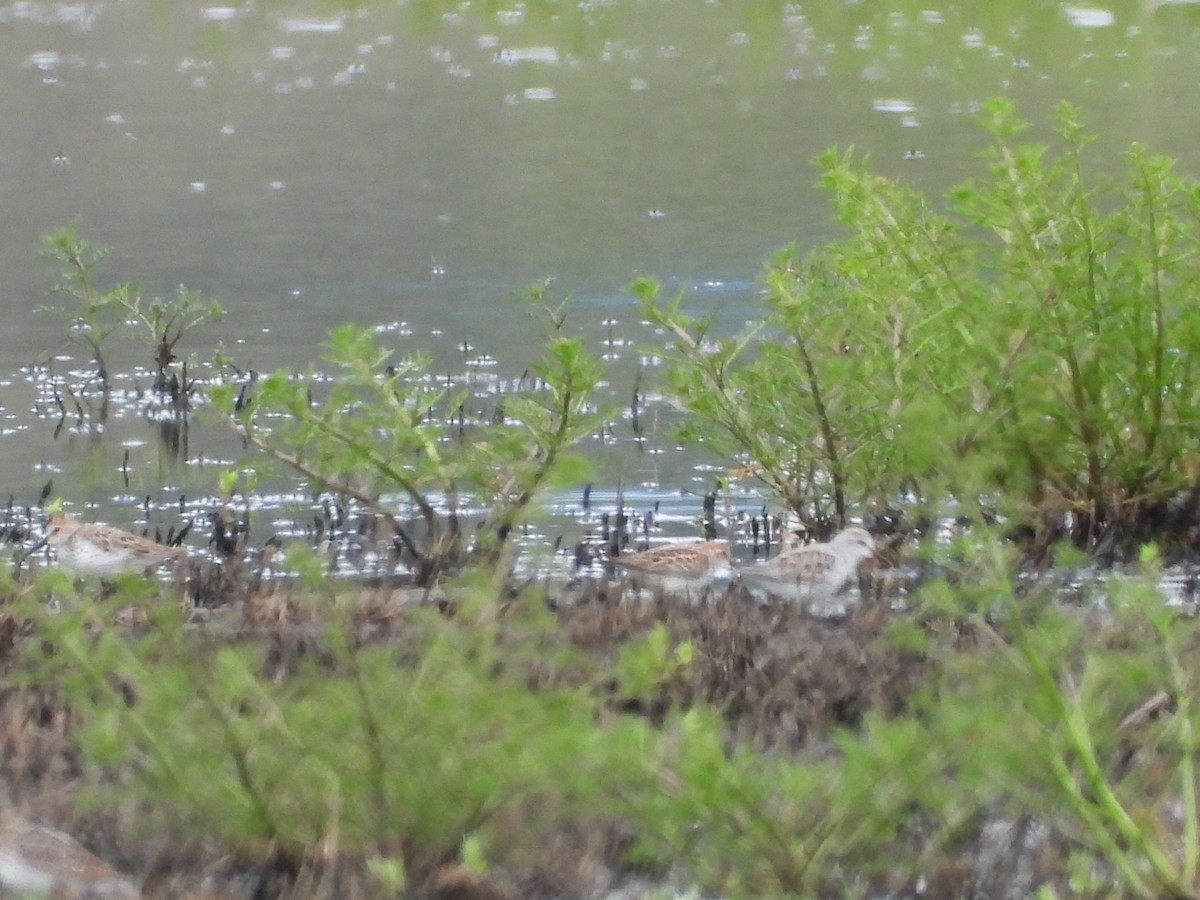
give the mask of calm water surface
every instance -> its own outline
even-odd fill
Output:
[[[48,476],[72,503],[98,503],[101,517],[129,523],[136,498],[211,493],[215,471],[239,453],[235,442],[214,427],[194,426],[183,462],[163,450],[153,426],[129,409],[96,441],[32,416],[36,392],[19,371],[42,352],[61,347],[64,322],[33,310],[46,301],[55,273],[38,258],[40,235],[72,221],[89,240],[117,249],[101,272],[106,282],[133,279],[164,295],[180,284],[222,300],[231,313],[184,348],[206,359],[219,342],[244,365],[305,367],[317,356],[325,331],[344,320],[393,326],[384,338],[400,349],[434,349],[449,370],[485,353],[520,371],[530,354],[529,322],[513,294],[546,277],[576,300],[576,324],[614,361],[613,389],[623,402],[640,356],[629,347],[654,343],[622,287],[643,273],[688,290],[697,308],[719,305],[730,329],[756,312],[755,279],[768,255],[790,241],[809,248],[836,236],[810,160],[831,145],[851,145],[872,156],[875,169],[936,191],[974,172],[982,138],[971,116],[989,96],[1009,95],[1024,118],[1042,123],[1061,99],[1077,104],[1101,138],[1094,151],[1100,166],[1113,166],[1132,139],[1178,157],[1182,171],[1200,175],[1200,3],[937,2],[697,3],[686,0],[498,3],[368,2],[358,4],[126,2],[118,3],[11,3],[0,6],[0,168],[4,327],[0,330],[1,486],[28,503]],[[712,485],[711,459],[639,453],[627,442],[609,472],[668,497]],[[148,353],[127,341],[113,354],[123,374],[150,362]]]

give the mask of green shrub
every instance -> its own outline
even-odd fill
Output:
[[[1200,336],[1200,318],[1190,313],[1200,276],[1200,184],[1172,173],[1170,161],[1133,147],[1120,186],[1085,177],[1086,137],[1070,109],[1060,116],[1061,155],[1048,161],[1046,148],[1013,143],[1020,128],[1006,102],[989,104],[983,123],[993,137],[987,176],[950,190],[941,212],[907,185],[873,176],[849,153],[828,152],[818,160],[836,212],[851,236],[815,251],[801,263],[792,249],[775,259],[765,275],[767,314],[762,327],[738,338],[712,339],[712,319],[688,317],[676,302],[660,303],[653,282],[633,286],[646,315],[673,336],[672,387],[696,417],[685,430],[721,455],[737,454],[756,466],[761,479],[806,520],[845,519],[854,508],[907,506],[919,514],[946,508],[946,501],[1027,521],[1044,509],[1069,513],[1079,545],[1093,547],[1107,528],[1137,529],[1153,508],[1197,481],[1191,436],[1200,424],[1200,389],[1191,359]]]
[[[529,384],[503,396],[487,410],[470,409],[476,402],[467,389],[440,386],[427,357],[416,355],[394,362],[391,353],[378,347],[373,330],[349,323],[331,332],[324,357],[330,368],[327,389],[318,384],[312,372],[301,378],[281,369],[258,382],[251,401],[228,386],[213,393],[217,408],[228,414],[251,444],[305,476],[316,486],[329,487],[386,519],[411,560],[419,583],[427,583],[444,569],[460,566],[467,551],[493,560],[511,533],[527,516],[540,492],[550,487],[576,485],[586,478],[587,465],[570,448],[595,430],[602,418],[592,409],[594,387],[600,377],[599,361],[584,349],[581,339],[564,335],[565,303],[554,310],[546,304],[544,287],[531,292],[536,307],[552,326],[542,358],[531,365]],[[466,506],[484,510],[470,547],[459,510]]]
[[[533,601],[511,608],[503,626],[484,613],[447,619],[431,610],[414,611],[392,641],[367,644],[356,637],[355,617],[316,597],[319,636],[258,642],[220,640],[185,631],[171,608],[157,610],[153,629],[134,636],[104,624],[108,613],[130,598],[116,595],[102,607],[79,606],[54,615],[36,613],[42,642],[30,650],[36,681],[57,686],[80,722],[76,734],[98,800],[113,807],[130,798],[151,802],[148,825],[198,829],[247,860],[287,860],[294,869],[318,859],[342,858],[400,871],[416,884],[461,857],[468,840],[477,856],[495,843],[514,843],[504,823],[519,813],[525,846],[582,817],[612,815],[608,792],[640,793],[648,782],[648,748],[656,743],[646,724],[632,717],[611,717],[599,725],[595,668],[552,638],[553,623]],[[477,595],[481,611],[495,602]]]
[[[1186,662],[1200,636],[1193,621],[1182,620],[1155,587],[1156,570],[1140,578],[1112,582],[1091,612],[1065,606],[1047,590],[1017,598],[1010,591],[997,591],[988,616],[973,613],[969,620],[981,646],[955,657],[945,669],[938,691],[918,713],[928,721],[927,746],[944,748],[952,792],[943,792],[942,816],[948,803],[975,816],[1034,816],[1066,844],[1063,878],[1073,893],[1153,897],[1196,896],[1198,862],[1195,760],[1196,711],[1188,699],[1197,690],[1197,671]]]
[[[872,710],[861,727],[835,736],[836,753],[816,746],[793,758],[764,757],[729,742],[714,714],[703,707],[669,718],[663,728],[667,745],[658,792],[630,800],[644,834],[638,850],[653,859],[685,860],[689,878],[725,896],[872,896],[926,879],[954,897],[980,889],[987,855],[1010,854],[1003,878],[1023,878],[1026,891],[1046,884],[1067,894],[1092,896],[1191,897],[1197,892],[1196,710],[1188,698],[1198,689],[1196,668],[1186,663],[1200,639],[1195,621],[1183,621],[1154,588],[1154,574],[1109,585],[1098,600],[1113,611],[1110,625],[1097,629],[1082,610],[1062,607],[1049,593],[1017,596],[992,538],[973,551],[979,579],[971,599],[957,601],[944,583],[929,586],[940,612],[921,601],[916,622],[897,626],[896,639],[936,659],[935,675],[900,717]],[[1024,852],[984,833],[985,826],[1028,819],[1045,826],[1045,839]]]

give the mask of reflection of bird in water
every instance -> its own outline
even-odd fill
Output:
[[[729,548],[727,542],[696,542],[658,547],[627,556],[614,557],[610,561],[612,565],[625,571],[644,586],[668,593],[685,593],[707,587],[718,573],[729,566]]]
[[[122,573],[143,571],[168,560],[185,561],[187,556],[186,548],[179,546],[168,546],[114,527],[80,522],[56,515],[47,522],[45,542],[54,550],[60,564],[76,574],[88,576],[110,576]]]
[[[850,527],[840,532],[829,542],[806,545],[785,551],[771,560],[760,564],[735,568],[739,577],[754,595],[765,595],[787,600],[821,599],[831,597],[839,591],[856,572],[860,563],[874,555],[876,542],[864,528]]]

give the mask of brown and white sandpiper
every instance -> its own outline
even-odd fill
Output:
[[[657,547],[629,555],[611,558],[612,565],[626,572],[643,586],[666,593],[690,593],[707,587],[729,564],[729,547],[727,542],[689,542]]]
[[[754,565],[736,567],[737,575],[753,594],[759,597],[767,596],[791,601],[825,599],[837,594],[856,572],[860,564],[875,554],[874,538],[862,527],[848,527],[827,542],[806,545],[785,551],[769,561]]]
[[[107,577],[123,573],[143,571],[168,560],[181,561],[187,559],[187,549],[181,546],[168,546],[112,526],[84,523],[57,514],[46,523],[45,542],[53,549],[60,564],[65,568],[79,575]]]

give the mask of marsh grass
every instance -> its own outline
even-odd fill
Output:
[[[107,346],[114,335],[131,332],[150,345],[156,374],[151,390],[167,398],[176,412],[190,409],[194,383],[189,379],[187,363],[177,355],[178,346],[186,335],[226,314],[221,304],[180,287],[171,299],[147,298],[139,285],[127,282],[105,288],[98,281],[96,270],[112,250],[94,245],[79,235],[74,226],[65,226],[43,237],[43,256],[58,267],[61,275],[52,292],[65,300],[64,305],[47,305],[41,309],[68,320],[68,340],[85,345],[92,357],[94,372],[80,384],[62,383],[68,397],[56,400],[65,417],[68,399],[82,417],[86,411],[101,424],[107,418],[110,389]],[[100,405],[94,407],[89,398],[94,384]]]

